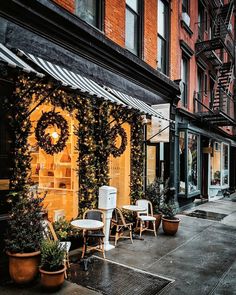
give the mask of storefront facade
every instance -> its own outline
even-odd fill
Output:
[[[176,135],[178,139],[178,144],[176,152],[176,157],[178,160],[178,176],[175,181],[179,183],[178,190],[178,196],[180,203],[185,204],[197,198],[207,199],[209,201],[213,201],[223,197],[225,193],[229,191],[230,187],[230,159],[231,155],[230,150],[234,148],[234,142],[220,134],[214,133],[212,129],[207,131],[195,125],[185,122],[187,123],[178,123],[178,131]],[[232,173],[236,166],[231,165]],[[234,185],[232,182],[232,188]]]
[[[67,219],[75,218],[79,213],[80,208],[96,207],[98,190],[100,185],[111,185],[117,187],[118,191],[117,205],[120,206],[133,202],[144,195],[145,172],[144,145],[146,141],[145,134],[145,123],[142,116],[146,115],[148,120],[152,120],[152,114],[125,102],[125,108],[109,100],[113,93],[104,98],[95,95],[90,91],[84,92],[81,87],[74,91],[67,77],[49,70],[52,63],[59,72],[64,68],[74,73],[90,79],[100,87],[109,87],[134,98],[138,101],[144,101],[150,105],[161,105],[165,103],[169,103],[169,111],[166,122],[174,122],[175,108],[179,92],[178,86],[155,70],[150,69],[145,63],[117,45],[111,42],[93,28],[74,18],[69,13],[55,5],[46,3],[46,17],[48,21],[53,19],[54,25],[48,25],[45,39],[45,28],[38,25],[45,13],[40,1],[36,1],[32,7],[18,7],[22,13],[17,13],[17,6],[10,12],[7,2],[1,10],[1,42],[17,54],[21,53],[21,59],[30,64],[36,71],[44,73],[44,78],[22,76],[19,69],[13,80],[20,85],[20,92],[15,95],[24,98],[23,93],[27,92],[26,96],[30,103],[25,111],[33,110],[30,114],[28,123],[30,127],[27,142],[29,146],[30,168],[29,172],[32,180],[43,191],[47,191],[45,205],[52,220],[64,214]],[[44,113],[56,112],[65,120],[68,127],[68,138],[63,149],[56,153],[50,154],[39,146],[35,130]],[[170,155],[171,145],[167,142],[167,148],[160,143],[159,152],[154,170],[159,170],[159,162],[165,156],[168,160],[165,165],[165,174],[168,178],[171,173]],[[68,39],[68,30],[55,31],[59,15],[66,17],[65,24],[71,26],[71,35],[77,30],[76,38],[76,44],[80,44],[80,48],[76,45],[74,38]],[[50,136],[50,141],[56,143],[62,132],[52,124],[43,131]],[[111,147],[112,143],[105,137],[112,129],[115,133],[113,137],[115,144]],[[36,20],[36,10],[39,20],[30,24],[26,24],[25,14],[31,19]],[[98,53],[98,49],[104,53],[105,59]],[[86,42],[82,37],[84,33],[88,36]],[[73,105],[75,95],[78,102]],[[169,127],[169,133],[173,131],[173,126]],[[30,25],[31,29],[26,29],[26,25]],[[64,34],[63,40],[59,34]],[[86,55],[84,50],[83,46],[86,46]],[[112,147],[116,152],[111,152]],[[35,110],[32,104],[36,104]],[[118,128],[119,132],[114,131]]]

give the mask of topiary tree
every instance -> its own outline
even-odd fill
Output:
[[[10,214],[10,218],[8,222],[9,227],[5,241],[6,249],[8,251],[11,253],[29,253],[41,250],[40,249],[40,244],[43,237],[42,234],[42,227],[41,220],[43,219],[42,215],[42,211],[43,207],[42,202],[46,195],[46,192],[42,198],[37,192],[36,194],[26,189],[22,191],[9,193],[9,201],[12,206]]]

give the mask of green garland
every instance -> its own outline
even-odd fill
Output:
[[[53,111],[49,111],[51,112],[46,112],[42,114],[42,115],[38,121],[35,131],[35,136],[39,146],[41,148],[48,154],[52,155],[60,152],[64,149],[66,145],[66,141],[68,140],[69,136],[68,124],[66,120],[64,119],[62,115]],[[59,130],[60,128],[60,134],[56,143],[53,144],[50,134],[45,134],[45,130],[50,126],[55,126],[55,124]]]
[[[127,136],[125,131],[120,125],[116,124],[111,129],[110,133],[110,137],[111,143],[110,152],[114,157],[118,157],[122,155],[124,152],[126,148],[127,144]],[[116,137],[119,136],[121,137],[121,143],[120,147],[117,147],[116,144]]]
[[[130,181],[131,195],[131,203],[135,203],[137,199],[142,199],[144,196],[143,186],[144,172],[144,135],[143,128],[142,119],[141,115],[134,114],[133,117],[132,121],[130,121],[131,127],[131,177]]]
[[[27,96],[22,96],[21,94],[20,85],[28,83],[26,77],[21,77],[16,85],[17,86],[14,95],[15,104],[9,117],[14,135],[14,155],[13,168],[11,173],[10,184],[10,189],[16,191],[22,191],[32,182],[29,176],[31,168],[31,162],[30,147],[28,143],[28,136],[30,135],[31,123],[29,117],[27,116],[28,112],[31,102],[31,98]]]
[[[123,108],[117,105],[112,105],[105,101],[84,96],[66,93],[64,90],[59,89],[54,91],[52,95],[46,99],[45,104],[49,103],[56,107],[60,107],[70,113],[77,110],[76,117],[79,123],[79,127],[75,130],[75,134],[78,138],[77,147],[79,151],[78,165],[79,187],[79,205],[81,214],[88,208],[93,207],[97,207],[98,195],[98,188],[102,185],[109,185],[109,168],[108,161],[111,147],[109,119],[111,115],[120,125],[124,120],[131,124],[131,181],[130,185],[131,191],[131,199],[133,203],[139,198],[143,197],[143,162],[144,158],[143,149],[143,129],[141,116],[132,111]],[[15,133],[17,138],[15,151],[16,161],[11,182],[12,187],[20,187],[26,183],[29,183],[30,165],[31,160],[29,147],[27,139],[30,134],[30,119],[25,117],[32,102],[38,102],[46,96],[52,89],[52,84],[43,82],[35,84],[35,81],[25,76],[21,76],[18,81],[16,96],[23,97],[20,101],[20,109],[16,106],[15,111],[17,114],[14,124]]]

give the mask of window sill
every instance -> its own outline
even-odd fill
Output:
[[[190,38],[193,34],[193,32],[187,24],[182,20],[181,19],[181,23],[182,29],[183,27],[190,36]]]

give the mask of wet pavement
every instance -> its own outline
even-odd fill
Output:
[[[188,216],[195,217],[199,218],[212,220],[216,221],[220,221],[221,220],[227,216],[227,214],[224,214],[213,212],[201,210],[195,210],[191,212],[186,214]]]
[[[152,233],[143,234],[144,240],[135,240],[132,245],[129,240],[119,240],[116,248],[105,253],[107,260],[122,265],[115,270],[107,262],[98,264],[92,269],[88,272],[81,273],[80,264],[72,264],[72,270],[74,273],[71,277],[76,284],[66,282],[62,290],[58,294],[75,294],[88,295],[103,294],[114,295],[110,282],[122,283],[127,284],[122,266],[130,268],[135,271],[140,270],[148,274],[150,279],[154,276],[173,281],[159,292],[157,287],[156,294],[185,295],[202,295],[206,294],[227,295],[236,295],[236,203],[231,198],[227,198],[213,202],[208,202],[180,214],[181,221],[178,233],[173,237],[165,235],[160,227],[156,238]],[[227,215],[219,221],[186,216],[189,213],[196,210]],[[44,294],[40,291],[39,286],[32,287],[33,293],[28,290],[15,290],[6,286],[0,288],[0,294],[16,294],[20,295],[25,294]],[[131,279],[129,281],[130,295],[136,295],[136,289],[139,284],[139,280]],[[91,286],[84,281],[90,282],[90,277],[96,277],[107,286],[105,290],[98,284]],[[90,290],[79,285],[89,286]],[[127,294],[123,291],[120,291],[120,295]],[[109,281],[103,281],[104,278]],[[119,278],[117,282],[115,278]]]

